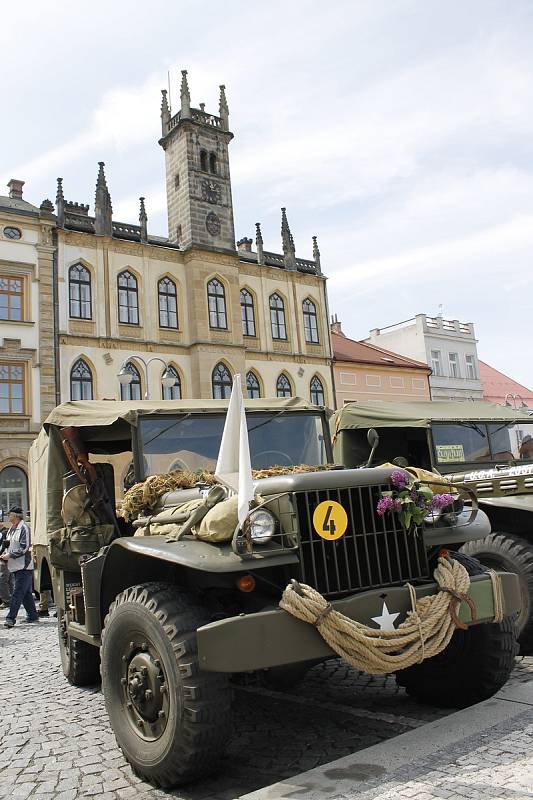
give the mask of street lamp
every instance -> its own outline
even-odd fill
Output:
[[[505,406],[515,408],[513,409],[524,408],[529,408],[523,399],[520,394],[507,393],[504,400]],[[515,403],[520,399],[520,407]],[[510,398],[514,402],[509,402],[508,398]]]
[[[155,361],[159,361],[164,365],[165,369],[161,378],[162,385],[166,388],[170,388],[175,385],[176,377],[167,363],[161,357],[153,357],[146,361],[141,356],[135,356],[135,360],[141,362],[144,366],[145,376],[145,391],[144,400],[150,400],[148,373],[148,366]],[[119,372],[117,375],[120,385],[128,385],[131,383],[133,376],[127,369],[129,364],[132,363],[132,359],[128,358],[122,364]]]

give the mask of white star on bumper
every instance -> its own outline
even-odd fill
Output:
[[[394,626],[394,622],[400,614],[399,613],[390,613],[386,604],[384,600],[383,604],[382,615],[372,618],[371,619],[379,626],[380,630],[387,631],[392,631],[396,630]]]

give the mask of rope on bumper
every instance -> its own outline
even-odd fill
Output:
[[[387,631],[371,628],[349,618],[332,608],[322,595],[309,586],[300,583],[301,595],[289,583],[278,605],[296,618],[315,626],[328,645],[348,663],[357,669],[370,674],[385,674],[404,669],[440,653],[445,649],[457,627],[462,625],[457,616],[461,602],[466,598],[470,585],[470,579],[467,571],[459,561],[441,557],[433,574],[440,590],[437,594],[417,599],[413,587],[407,584],[411,596],[412,610],[408,612],[406,620],[394,631]],[[501,581],[492,579],[495,613],[502,613]],[[499,582],[499,611],[495,584]]]

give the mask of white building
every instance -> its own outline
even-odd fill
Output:
[[[444,319],[441,315],[433,318],[419,313],[412,319],[380,329],[372,329],[366,341],[372,344],[428,364],[432,371],[429,380],[432,400],[466,400],[483,398],[483,390],[480,377],[477,347],[473,324]]]
[[[43,420],[56,404],[54,347],[53,234],[55,223],[52,203],[45,200],[39,208],[23,199],[23,181],[12,179],[8,185],[10,194],[0,197],[0,509],[5,510],[15,504],[28,508],[27,456],[29,448]]]

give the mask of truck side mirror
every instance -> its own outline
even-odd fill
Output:
[[[371,465],[375,451],[379,443],[379,435],[375,429],[372,428],[368,430],[367,437],[368,442],[371,447],[371,451],[367,462],[365,467],[369,467]]]

